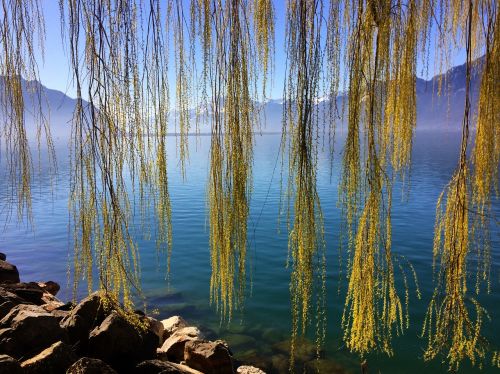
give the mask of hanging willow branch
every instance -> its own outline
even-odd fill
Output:
[[[210,242],[212,273],[211,280],[211,301],[215,304],[223,319],[230,320],[234,310],[243,308],[246,285],[246,267],[247,225],[249,209],[253,155],[253,127],[255,123],[256,111],[254,105],[256,93],[257,71],[258,67],[267,75],[268,67],[273,40],[273,9],[270,3],[265,1],[254,4],[254,27],[250,24],[252,15],[247,1],[234,0],[223,2],[193,1],[191,15],[198,18],[191,23],[198,28],[203,51],[203,101],[209,103],[211,127],[210,169],[208,191],[208,199],[210,223]],[[255,38],[250,31],[254,28],[265,33]],[[258,49],[259,62],[255,56],[255,49]]]
[[[434,243],[434,258],[438,265],[435,278],[436,286],[426,315],[423,331],[428,338],[428,345],[424,356],[426,360],[432,359],[443,353],[446,357],[450,370],[457,370],[464,359],[468,359],[473,365],[484,360],[487,350],[487,341],[483,338],[481,331],[484,319],[488,317],[487,311],[481,306],[477,298],[468,291],[468,266],[472,256],[477,263],[477,278],[475,290],[478,295],[481,281],[489,282],[490,253],[487,237],[483,236],[489,227],[488,206],[498,168],[498,131],[491,127],[499,113],[498,90],[491,81],[494,70],[498,74],[498,37],[497,20],[498,10],[493,3],[470,0],[466,2],[452,1],[450,10],[447,14],[449,29],[444,31],[464,41],[466,46],[466,72],[465,103],[462,130],[461,148],[458,166],[450,182],[440,196],[437,204]],[[473,58],[484,39],[486,46],[486,54],[481,82],[476,139],[472,157],[474,169],[471,168],[467,151],[469,145],[472,115],[471,94],[471,73],[473,66]],[[499,361],[493,356],[493,364],[499,366]],[[470,251],[473,245],[477,246],[477,252]],[[477,226],[471,226],[471,220],[475,221]],[[479,217],[470,218],[471,212]],[[488,130],[488,140],[484,137]],[[482,228],[483,232],[475,231]],[[491,153],[484,154],[486,150]]]
[[[62,16],[69,26],[69,45],[73,74],[77,90],[77,104],[73,118],[71,165],[72,174],[70,206],[73,218],[75,258],[75,291],[80,278],[85,278],[90,293],[93,287],[94,266],[97,267],[99,288],[104,289],[116,300],[123,299],[126,311],[132,311],[132,290],[139,290],[139,252],[131,233],[133,199],[125,182],[128,174],[139,186],[141,212],[148,211],[143,207],[150,204],[156,208],[158,247],[169,250],[171,242],[170,207],[166,160],[166,145],[168,102],[167,67],[159,2],[151,2],[147,12],[147,30],[143,44],[137,29],[141,26],[136,1],[122,1],[100,2],[82,0],[60,1]]]
[[[0,152],[3,146],[3,156],[6,161],[8,184],[7,200],[1,208],[7,213],[6,217],[10,218],[12,208],[17,205],[17,217],[19,221],[26,217],[28,222],[32,223],[31,189],[33,170],[33,166],[30,143],[30,133],[36,133],[36,139],[39,151],[42,141],[47,147],[50,167],[55,168],[55,155],[50,130],[48,113],[42,109],[46,104],[39,86],[38,62],[35,55],[38,47],[42,50],[45,36],[45,27],[41,2],[37,0],[2,0],[0,14]],[[27,119],[25,114],[31,111],[33,118]],[[31,106],[26,106],[26,101],[31,101]],[[32,129],[28,126],[33,120]]]
[[[287,77],[285,83],[283,143],[288,140],[289,157],[288,161],[289,231],[288,250],[292,268],[290,284],[292,316],[292,329],[290,369],[294,367],[295,352],[298,334],[304,334],[312,319],[312,313],[316,313],[316,333],[318,355],[325,337],[326,309],[326,265],[323,217],[316,185],[317,181],[317,168],[319,121],[316,100],[319,96],[322,56],[320,32],[321,34],[323,5],[317,1],[289,1],[287,7]]]
[[[427,1],[398,2],[358,1],[357,4],[346,3],[345,11],[349,33],[348,48],[349,61],[348,128],[340,187],[340,199],[348,232],[348,245],[350,254],[348,264],[348,288],[342,323],[344,330],[344,339],[349,349],[363,356],[372,351],[381,351],[392,356],[392,333],[401,334],[408,326],[408,290],[403,304],[396,288],[391,240],[392,234],[391,212],[392,200],[392,186],[396,175],[405,176],[405,170],[409,167],[413,134],[416,123],[416,98],[415,75],[419,33],[427,27],[428,5]]]

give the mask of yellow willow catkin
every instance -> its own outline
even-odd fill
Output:
[[[46,144],[49,158],[49,167],[55,168],[55,155],[50,130],[48,112],[42,108],[47,104],[39,85],[38,63],[35,56],[38,46],[43,53],[43,46],[45,35],[45,29],[42,3],[38,0],[1,0],[0,6],[0,152],[4,146],[4,158],[8,172],[7,197],[5,205],[0,208],[6,213],[7,220],[11,217],[13,208],[17,206],[17,220],[27,219],[27,223],[32,223],[31,188],[33,172],[33,166],[30,143],[36,139],[39,152],[42,141]],[[30,130],[26,123],[30,120],[34,121],[36,131]],[[25,114],[31,112],[33,117],[27,120]],[[27,105],[26,101],[31,101],[31,105]]]
[[[188,61],[186,54],[184,32],[184,15],[182,5],[180,1],[175,1],[175,5],[170,5],[173,9],[174,15],[170,17],[173,21],[175,59],[176,81],[176,106],[177,110],[175,123],[179,125],[179,151],[181,172],[184,178],[186,162],[189,156],[188,141],[188,137],[190,130],[189,106],[190,88],[190,81],[192,74],[189,68]]]
[[[254,56],[255,41],[250,32],[253,27],[249,24],[248,1],[228,1],[220,3],[210,3],[200,1],[192,3],[192,14],[200,19],[192,22],[199,27],[204,59],[202,78],[206,87],[203,100],[210,103],[211,139],[208,197],[211,261],[212,271],[210,287],[211,293],[211,301],[220,313],[221,320],[231,320],[234,310],[243,309],[246,284],[247,223],[248,219],[251,184],[251,171],[253,159],[253,127],[255,120],[255,110],[252,97],[257,75],[255,70],[258,65]],[[267,75],[267,56],[263,68]],[[264,46],[261,39],[259,48],[270,48]],[[273,39],[268,35],[266,42]]]
[[[416,122],[416,107],[415,72],[419,30],[427,28],[426,21],[419,17],[426,2],[410,2],[404,6],[399,2],[359,1],[355,4],[346,3],[344,12],[351,14],[346,20],[349,33],[347,52],[349,56],[348,128],[340,187],[340,200],[348,234],[349,259],[348,264],[348,287],[342,322],[345,342],[348,348],[362,357],[372,351],[381,351],[392,356],[392,341],[393,331],[400,335],[408,326],[408,286],[404,273],[403,278],[406,289],[404,307],[397,292],[394,275],[394,262],[391,247],[391,221],[392,187],[396,173],[401,174],[409,167],[413,132]]]
[[[452,1],[447,5],[447,13],[442,17],[447,28],[442,28],[441,32],[450,36],[452,41],[465,43],[466,49],[466,72],[465,105],[462,127],[461,149],[458,167],[448,185],[439,198],[437,208],[434,241],[434,259],[436,263],[435,290],[428,308],[422,333],[428,337],[428,343],[424,356],[427,361],[443,354],[451,370],[458,370],[463,360],[468,359],[472,365],[477,364],[481,367],[487,353],[488,345],[481,332],[484,319],[488,317],[486,310],[481,306],[477,298],[471,295],[468,285],[468,264],[472,257],[477,264],[477,272],[475,292],[479,293],[481,281],[488,281],[490,261],[489,244],[484,235],[489,225],[489,219],[487,215],[489,200],[495,182],[491,178],[497,173],[498,155],[495,150],[498,133],[494,124],[484,123],[498,117],[498,96],[494,96],[495,88],[488,81],[493,78],[491,69],[498,69],[498,63],[490,60],[498,43],[497,6],[495,2],[470,0],[466,2]],[[473,108],[471,104],[471,78],[474,58],[483,46],[486,52],[480,89],[477,130],[472,158],[472,166],[467,153]],[[492,365],[498,366],[498,361],[493,353]],[[493,138],[493,146],[487,144],[487,139]],[[487,148],[491,152],[489,155],[482,154]],[[475,244],[477,251],[470,251]],[[480,234],[481,226],[484,231]]]
[[[270,0],[254,0],[254,30],[259,61],[262,67],[263,76],[262,79],[262,91],[264,96],[266,95],[267,75],[273,75],[270,71],[272,67],[274,47],[274,25],[275,19],[273,2]]]
[[[490,14],[489,21],[485,38],[486,50],[482,67],[483,71],[481,79],[475,142],[471,157],[473,165],[472,186],[472,205],[475,212],[473,219],[473,238],[477,247],[478,267],[476,287],[476,293],[479,293],[479,286],[482,281],[486,281],[489,292],[490,254],[489,230],[491,211],[491,199],[492,191],[495,190],[498,198],[498,166],[500,162],[500,118],[500,86],[497,81],[500,74],[500,28],[497,24],[500,8],[496,7],[496,14]],[[494,8],[488,8],[490,13],[495,12]]]
[[[292,267],[290,285],[292,316],[292,327],[290,369],[294,369],[296,348],[299,333],[304,334],[307,327],[312,321],[316,321],[316,335],[318,356],[325,337],[326,312],[325,308],[326,266],[323,217],[316,185],[317,174],[318,140],[319,120],[315,104],[319,91],[321,52],[320,29],[321,31],[323,6],[321,2],[313,1],[289,1],[287,5],[287,57],[288,67],[285,90],[284,125],[282,139],[284,149],[288,137],[289,158],[288,162],[289,170],[288,185],[289,207],[289,232],[288,249]]]
[[[144,37],[145,48],[141,47],[138,32],[139,10],[135,1],[98,2],[83,0],[60,1],[64,27],[67,17],[69,49],[73,74],[77,90],[77,100],[72,129],[70,210],[72,214],[74,237],[74,266],[75,292],[81,278],[86,280],[89,292],[93,289],[94,265],[97,270],[99,288],[105,290],[110,300],[123,301],[125,311],[133,320],[133,293],[140,290],[139,255],[137,246],[131,234],[133,200],[126,182],[126,176],[129,171],[133,181],[139,183],[141,213],[145,213],[147,204],[155,208],[157,225],[156,240],[160,249],[170,249],[171,241],[170,208],[166,162],[166,148],[168,97],[164,45],[159,2],[150,2],[147,12],[147,33]],[[143,65],[143,73],[139,72],[138,65]],[[79,59],[84,46],[83,61]],[[87,101],[83,101],[84,91]]]

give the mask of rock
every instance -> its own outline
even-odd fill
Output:
[[[202,338],[201,332],[195,327],[185,327],[177,330],[165,341],[159,351],[160,355],[165,354],[169,361],[177,362],[177,363],[184,360],[184,347],[187,341],[191,341],[198,340]]]
[[[223,336],[224,339],[228,342],[229,346],[238,351],[246,349],[249,349],[256,346],[257,342],[255,338],[251,336],[242,334],[228,334]]]
[[[166,361],[156,360],[148,360],[142,362],[136,366],[136,369],[134,373],[141,374],[155,374],[159,373],[164,374],[168,373],[185,374],[204,374],[199,371],[189,367],[185,365],[174,363]]]
[[[0,253],[0,260],[2,261],[6,261],[6,254],[1,252]]]
[[[54,316],[44,311],[43,309],[33,305],[20,304],[14,307],[0,322],[1,329],[0,332],[0,351],[8,354],[16,358],[24,357],[38,352],[42,349],[58,341],[67,341],[67,334],[59,325],[58,319]]]
[[[69,345],[60,341],[53,344],[35,356],[21,363],[21,367],[23,368],[24,372],[28,374],[45,373],[49,374],[50,373],[56,374],[64,372],[77,360],[77,357]]]
[[[0,373],[17,374],[21,374],[22,370],[19,362],[12,357],[4,354],[0,354]]]
[[[0,283],[9,282],[16,283],[20,282],[19,273],[16,266],[9,263],[4,260],[0,260]]]
[[[249,366],[245,365],[238,367],[238,368],[236,372],[238,374],[267,374],[262,370],[253,366]]]
[[[187,323],[182,317],[178,316],[173,316],[169,318],[161,321],[164,327],[163,340],[164,341],[170,337],[175,331],[181,328],[188,327]]]
[[[37,283],[33,282],[26,283],[24,282],[17,283],[6,283],[2,286],[8,291],[15,294],[26,302],[32,303],[37,305],[41,305],[45,303],[42,299],[44,292],[38,285]]]
[[[187,365],[195,369],[202,371],[207,374],[232,374],[234,373],[232,356],[227,346],[221,341],[212,342],[203,340],[194,340],[185,343],[184,352],[184,358]]]
[[[140,363],[136,366],[135,373],[140,374],[144,374],[173,373],[177,374],[182,373],[169,362],[158,360],[147,360]]]
[[[60,285],[57,283],[53,281],[48,281],[46,282],[39,282],[37,283],[40,288],[46,292],[50,293],[51,295],[56,296],[56,295],[60,289]]]
[[[0,320],[0,327],[8,328],[11,327],[15,319],[22,313],[27,313],[40,314],[42,315],[48,313],[41,307],[36,305],[30,304],[23,304],[25,303],[14,306],[9,312],[9,313]]]
[[[69,312],[67,311],[55,309],[51,311],[50,310],[50,315],[51,314],[56,317],[59,321],[60,322],[69,315]]]
[[[348,372],[343,366],[336,362],[331,360],[325,359],[315,359],[310,361],[305,364],[305,368],[307,372],[315,373],[344,374]]]
[[[139,330],[140,328],[133,325],[114,310],[101,324],[101,325],[90,332],[88,344],[88,351],[94,357],[99,358],[109,363],[116,368],[130,368],[130,364],[135,364],[143,360],[154,359],[158,342],[158,337],[155,333],[148,329],[144,331]]]
[[[96,292],[83,299],[78,305],[73,308],[67,316],[61,321],[61,325],[68,333],[71,343],[79,343],[81,348],[85,348],[91,330],[100,325],[107,316],[100,293]]]
[[[93,358],[83,357],[77,361],[67,369],[66,374],[117,374],[117,372],[102,360]]]
[[[7,290],[2,287],[0,287],[0,319],[1,319],[10,312],[10,311],[14,306],[25,303],[27,302],[15,294]]]
[[[152,330],[158,337],[158,346],[161,346],[163,342],[164,327],[163,323],[151,317],[147,317],[148,321],[149,320],[151,332]]]
[[[295,350],[295,357],[297,361],[307,362],[315,359],[317,355],[316,345],[311,341],[305,338],[298,338],[296,343]],[[290,338],[283,341],[272,345],[273,350],[284,355],[288,355],[290,351]]]
[[[68,302],[64,304],[55,308],[58,310],[65,311],[69,311],[68,312],[72,310],[76,307],[76,304],[72,302]]]

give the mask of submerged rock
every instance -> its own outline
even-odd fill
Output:
[[[158,337],[152,330],[141,331],[139,327],[134,326],[128,321],[117,313],[114,310],[98,327],[90,332],[88,344],[88,351],[94,357],[99,358],[117,367],[127,367],[132,363],[155,358],[158,343]]]
[[[0,354],[0,373],[17,374],[21,374],[22,370],[19,362],[11,356],[3,354]]]
[[[177,330],[165,341],[159,351],[160,355],[165,354],[169,361],[179,362],[184,360],[184,347],[187,341],[191,341],[198,340],[202,339],[202,335],[199,329],[195,327],[185,327]]]
[[[58,319],[54,316],[46,312],[41,308],[32,305],[20,304],[12,309],[0,322],[1,329],[0,332],[0,351],[9,354],[16,358],[23,357],[27,355],[35,353],[60,340],[67,341],[67,334],[59,325]]]
[[[184,358],[187,365],[195,369],[202,371],[207,374],[232,374],[234,373],[232,356],[226,344],[221,341],[214,342],[202,340],[194,340],[192,341],[186,341],[184,349]]]
[[[6,261],[6,254],[1,252],[0,253],[0,260],[2,261]]]
[[[16,266],[9,263],[4,260],[0,260],[0,283],[9,282],[17,283],[20,282],[19,273]]]
[[[262,370],[253,366],[249,366],[245,365],[238,367],[238,368],[236,372],[238,374],[267,374]]]
[[[34,374],[39,373],[56,374],[64,372],[77,360],[77,357],[69,345],[68,345],[60,341],[53,344],[35,356],[21,363],[24,372],[28,374],[32,373]]]
[[[107,364],[103,361],[95,358],[83,357],[78,360],[72,365],[67,369],[66,374],[117,374],[117,372]]]

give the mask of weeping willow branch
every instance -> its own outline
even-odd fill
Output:
[[[346,225],[349,251],[347,296],[342,321],[345,342],[348,348],[362,357],[372,351],[382,351],[389,355],[393,354],[392,343],[393,333],[402,334],[409,322],[408,301],[406,296],[404,306],[396,288],[391,240],[392,232],[391,214],[392,191],[395,175],[403,176],[410,163],[411,148],[416,119],[416,100],[415,75],[419,33],[427,28],[428,3],[424,1],[414,1],[403,4],[399,2],[358,1],[356,5],[346,2],[345,13],[349,32],[348,49],[349,60],[348,121],[348,131],[344,154],[339,196]]]
[[[31,110],[36,131],[36,139],[39,152],[43,141],[47,147],[51,172],[55,170],[55,155],[50,130],[48,114],[42,110],[45,103],[39,85],[38,62],[36,58],[37,47],[42,51],[45,35],[45,27],[41,2],[37,0],[2,0],[0,12],[0,49],[1,53],[0,66],[0,150],[4,147],[3,154],[8,172],[7,177],[9,178],[7,200],[2,208],[6,213],[7,220],[11,217],[13,207],[17,205],[17,217],[19,221],[26,217],[28,222],[32,223],[32,210],[31,189],[33,170],[33,166],[30,142],[30,132],[34,132],[27,125],[26,113]],[[32,101],[32,107],[27,107],[26,102]]]
[[[295,351],[299,332],[304,334],[312,319],[311,310],[315,310],[317,346],[318,353],[324,342],[326,318],[325,302],[326,292],[326,262],[324,240],[324,227],[321,206],[316,186],[317,178],[318,137],[319,125],[318,113],[315,107],[315,99],[319,98],[320,72],[322,57],[320,32],[321,32],[323,6],[321,2],[313,1],[289,1],[287,7],[287,77],[285,83],[285,99],[282,143],[288,140],[289,158],[288,162],[289,170],[288,185],[289,207],[289,231],[288,250],[292,268],[290,284],[292,317],[292,328],[290,368],[294,368]]]
[[[472,256],[477,263],[477,278],[475,290],[478,295],[481,281],[489,282],[490,253],[488,240],[483,236],[489,227],[489,222],[484,215],[477,215],[475,225],[471,225],[469,214],[470,207],[476,205],[479,212],[485,213],[488,207],[498,168],[498,130],[494,130],[486,121],[494,121],[499,112],[498,99],[498,88],[494,88],[490,81],[494,71],[498,72],[498,62],[492,59],[495,55],[498,61],[498,30],[496,24],[498,10],[493,3],[470,0],[464,3],[456,1],[450,3],[451,8],[446,16],[449,29],[443,29],[455,38],[461,37],[466,46],[466,72],[465,105],[462,127],[461,151],[458,166],[450,182],[441,195],[437,203],[434,243],[434,258],[438,265],[436,272],[436,287],[428,309],[423,329],[424,334],[428,337],[428,344],[424,358],[432,359],[443,353],[446,357],[450,370],[457,370],[464,359],[468,359],[473,365],[477,363],[481,365],[486,355],[488,345],[481,332],[484,319],[488,317],[487,311],[481,306],[477,298],[468,292],[468,263]],[[481,82],[476,139],[472,159],[474,167],[472,171],[467,152],[469,142],[472,112],[471,99],[471,73],[474,57],[484,40],[486,47],[485,65]],[[492,361],[495,366],[500,365],[495,354]],[[470,251],[473,245],[477,246],[477,252]],[[478,227],[484,230],[478,237]],[[487,141],[485,137],[485,130],[489,133]],[[489,154],[482,153],[488,150]]]
[[[167,69],[159,2],[151,2],[147,12],[147,30],[143,44],[138,34],[139,10],[135,1],[121,1],[101,2],[78,0],[60,1],[62,16],[69,26],[68,40],[73,75],[77,90],[77,105],[73,117],[71,164],[72,172],[70,206],[73,218],[75,259],[74,264],[75,291],[81,277],[86,280],[89,292],[93,289],[94,271],[98,272],[98,287],[107,291],[114,300],[123,300],[125,311],[133,310],[132,291],[140,291],[139,252],[131,233],[133,200],[125,181],[128,174],[139,185],[141,212],[148,203],[155,207],[157,220],[157,242],[160,249],[170,249],[171,242],[170,207],[166,160],[166,145],[168,100]]]
[[[253,14],[255,22],[252,28],[248,1],[235,0],[223,2],[209,2],[205,1],[193,2],[191,14],[199,18],[191,22],[198,28],[203,51],[203,76],[205,89],[203,101],[210,102],[211,118],[211,130],[210,169],[208,191],[208,199],[210,223],[210,242],[212,271],[211,282],[211,302],[215,305],[223,320],[230,320],[234,311],[243,308],[246,285],[246,268],[247,224],[249,209],[253,155],[253,127],[256,123],[254,102],[257,73],[259,66],[266,76],[270,57],[273,27],[273,9],[269,2],[262,2],[256,5],[255,11],[264,12]],[[254,38],[251,33],[254,27],[266,34]],[[260,64],[255,57],[256,47],[260,58]]]

